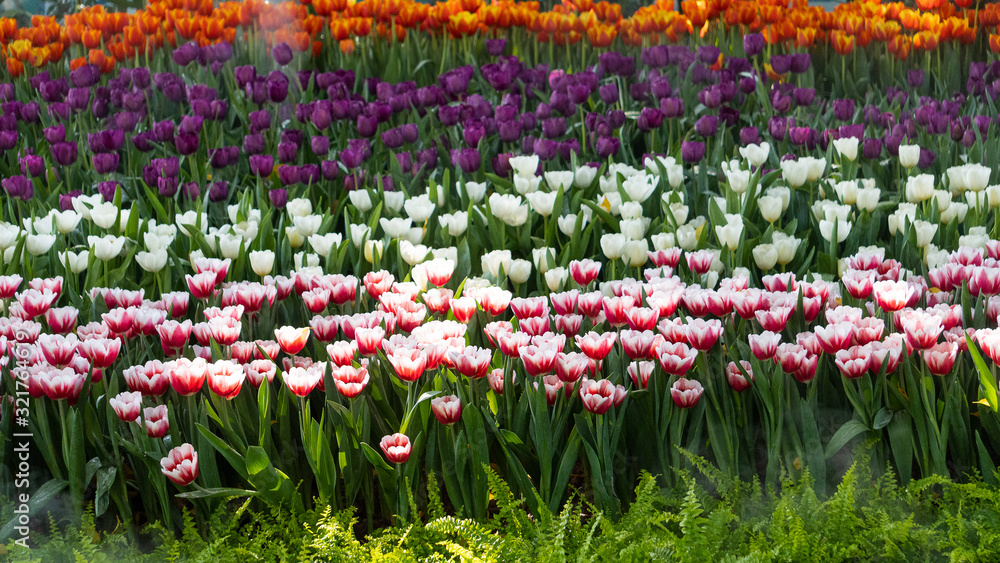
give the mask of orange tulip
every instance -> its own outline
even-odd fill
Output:
[[[930,31],[921,31],[913,36],[913,48],[926,51],[931,51],[937,48],[939,41],[939,35]]]
[[[70,61],[70,71],[76,70],[81,67],[89,63],[85,57],[78,57]]]
[[[332,19],[330,22],[330,31],[333,38],[338,41],[342,41],[346,40],[350,37],[351,31],[350,25],[346,20],[338,19]]]
[[[330,15],[334,12],[332,0],[313,0],[312,5],[314,10],[317,15],[325,17]]]
[[[7,57],[6,62],[7,69],[9,74],[12,78],[16,78],[24,74],[24,66],[22,62],[16,59],[11,57]]]
[[[855,39],[853,36],[849,36],[843,32],[838,30],[835,30],[830,33],[830,40],[833,45],[835,52],[842,56],[852,53],[855,43]]]
[[[353,53],[355,49],[355,42],[351,39],[347,39],[339,42],[340,50],[341,48],[342,53],[349,55]]]
[[[989,46],[990,50],[994,53],[1000,53],[1000,35],[996,34],[990,34],[988,42],[989,42]]]
[[[912,42],[908,35],[899,35],[892,39],[888,44],[888,51],[892,54],[899,60],[906,60],[908,57],[914,42]]]
[[[23,62],[28,59],[29,54],[31,47],[30,41],[21,39],[11,42],[8,46],[8,54],[12,56],[19,61]]]
[[[590,41],[593,46],[599,48],[604,48],[609,47],[617,35],[617,32],[613,26],[607,25],[602,25],[598,24],[587,29],[587,34]]]
[[[89,49],[98,48],[101,44],[101,32],[98,30],[87,30],[82,33],[82,43],[85,48]]]

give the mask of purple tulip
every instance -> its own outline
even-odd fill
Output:
[[[303,184],[309,185],[318,183],[322,178],[320,166],[316,164],[304,164],[298,167],[299,182]]]
[[[310,142],[310,146],[313,153],[318,156],[324,156],[328,154],[330,150],[330,141],[328,137],[320,135],[311,136]]]
[[[792,59],[792,55],[773,54],[770,59],[770,63],[774,73],[781,75],[788,73],[791,69]]]
[[[32,177],[40,177],[44,174],[45,168],[44,159],[38,155],[28,154],[23,157],[19,158],[19,163],[22,174]]]
[[[100,69],[97,65],[91,64],[86,64],[70,72],[70,79],[74,86],[78,88],[88,88],[98,83],[100,79]]]
[[[65,166],[69,166],[76,162],[78,155],[78,147],[76,143],[70,142],[61,142],[63,141],[50,144],[50,151],[55,162],[60,165]]]
[[[283,188],[277,188],[275,189],[271,189],[268,193],[269,199],[273,207],[280,209],[282,209],[286,206],[288,198],[287,190]]]
[[[241,90],[246,88],[246,86],[254,81],[257,77],[256,67],[252,65],[246,65],[242,66],[239,66],[234,69],[234,75],[238,86]]]
[[[330,161],[324,160],[321,164],[321,172],[324,179],[328,181],[336,180],[339,175],[339,169],[337,161]]]
[[[199,134],[178,134],[175,136],[174,143],[179,154],[184,155],[189,155],[195,153],[199,147]]]
[[[268,77],[266,81],[267,96],[272,102],[281,104],[287,97],[289,85],[287,77],[277,71],[273,71]]]
[[[712,65],[716,63],[722,51],[717,47],[710,45],[703,45],[698,47],[698,57],[701,62],[706,65]]]
[[[175,176],[169,176],[165,177],[161,177],[157,178],[156,185],[159,193],[162,197],[169,198],[173,197],[177,193],[179,186],[179,179]]]
[[[32,101],[22,105],[19,115],[20,120],[27,123],[35,123],[39,120],[40,105],[38,102]]]
[[[113,202],[119,185],[117,181],[110,180],[98,183],[97,188],[98,193],[101,195],[105,202]]]
[[[717,116],[711,115],[705,115],[698,119],[694,128],[696,133],[703,137],[711,137],[715,135],[718,129],[718,124],[719,120]]]
[[[62,211],[68,211],[74,209],[73,204],[73,199],[83,194],[81,190],[73,190],[65,194],[59,194],[59,206]]]
[[[285,141],[278,144],[277,150],[278,160],[283,163],[290,163],[296,160],[298,151],[298,147],[296,144]]]
[[[182,116],[180,125],[177,130],[177,134],[197,134],[201,132],[203,126],[204,118],[200,116]]]
[[[765,40],[762,34],[758,33],[748,33],[743,36],[743,44],[744,52],[747,57],[753,57],[762,53],[765,45]]]
[[[243,144],[243,150],[249,155],[257,155],[262,154],[265,150],[265,139],[263,134],[258,133],[256,134],[249,134],[244,137]]]
[[[684,101],[679,98],[665,98],[660,101],[660,111],[663,117],[669,119],[681,117],[684,115],[685,111]]]
[[[532,144],[532,152],[536,155],[543,161],[547,161],[553,159],[558,154],[559,144],[555,141],[548,139],[535,139]]]
[[[249,156],[249,161],[251,172],[256,175],[265,177],[271,174],[274,166],[273,157],[269,155],[258,154]]]
[[[419,129],[417,124],[410,123],[402,125],[399,128],[403,135],[404,143],[413,143],[417,141],[419,137]]]
[[[198,59],[201,50],[197,44],[192,42],[182,45],[173,51],[172,56],[174,63],[180,66],[186,66]]]
[[[653,47],[643,48],[640,54],[640,61],[644,64],[652,68],[659,68],[667,65],[668,59],[667,51],[665,45],[659,45]]]
[[[210,202],[220,202],[224,201],[228,198],[229,188],[227,181],[216,181],[209,185],[208,195]]]
[[[918,89],[924,84],[925,78],[925,73],[923,69],[914,69],[912,70],[908,70],[907,77],[907,81],[909,86],[913,89]]]
[[[453,150],[451,154],[452,165],[460,169],[466,173],[474,173],[479,170],[481,163],[481,156],[478,150],[474,148],[462,148]]]
[[[745,127],[740,130],[740,143],[745,146],[751,144],[760,144],[760,135],[757,127]]]
[[[26,201],[33,197],[33,186],[26,176],[13,176],[0,180],[0,185],[10,197],[16,197]]]
[[[930,168],[935,162],[937,157],[935,153],[929,149],[921,147],[920,156],[918,162],[918,167],[923,170]]]
[[[790,68],[791,72],[798,74],[806,73],[811,65],[811,55],[808,53],[796,53],[791,55]]]
[[[800,146],[808,144],[812,136],[813,130],[808,127],[791,127],[788,132],[789,140],[795,145]]]
[[[554,117],[544,120],[542,123],[542,133],[544,137],[551,139],[557,138],[563,136],[565,133],[567,128],[565,119],[561,117]]]
[[[619,92],[616,84],[613,83],[609,84],[601,85],[598,89],[599,96],[604,103],[609,105],[617,103],[619,100]]]
[[[487,39],[485,42],[488,53],[492,56],[496,57],[502,55],[505,49],[507,43],[506,39]]]
[[[630,85],[629,90],[630,97],[635,101],[641,102],[647,99],[651,93],[651,85],[647,82],[638,82]]]
[[[660,127],[664,114],[658,109],[654,108],[644,107],[640,113],[639,117],[637,120],[637,127],[643,131],[650,131]]]
[[[278,178],[282,185],[287,186],[296,184],[300,181],[299,169],[297,166],[289,165],[278,166]]]
[[[606,159],[617,154],[620,149],[620,141],[617,137],[598,137],[596,145],[596,150],[598,154],[602,159]]]
[[[812,105],[815,99],[816,93],[814,89],[810,88],[795,88],[793,91],[793,97],[797,106],[802,107],[806,107]]]
[[[706,146],[704,142],[694,141],[682,141],[682,158],[684,162],[691,164],[699,162],[704,158],[706,150]]]
[[[558,142],[558,151],[561,158],[566,161],[570,161],[572,158],[572,153],[580,154],[581,147],[578,139],[573,138]]]
[[[770,118],[768,125],[769,134],[774,140],[779,142],[784,140],[789,128],[794,126],[794,119],[775,116]]]
[[[870,159],[878,159],[881,157],[882,147],[882,141],[877,138],[869,138],[864,141],[863,150],[862,152],[864,157]]]
[[[277,64],[280,66],[284,66],[291,62],[293,58],[293,53],[291,48],[287,43],[283,42],[272,48],[272,56]]]
[[[358,115],[356,122],[356,128],[360,136],[368,138],[374,136],[377,131],[378,125],[378,121],[377,117],[364,115]]]
[[[425,171],[435,168],[437,165],[438,154],[437,149],[433,147],[416,152],[416,162],[418,170],[422,169]]]
[[[119,157],[118,153],[99,153],[92,156],[92,163],[95,170],[98,174],[109,174],[117,170],[119,162]]]
[[[67,105],[75,112],[84,111],[90,103],[90,90],[86,88],[72,88],[67,95],[66,100]]]
[[[512,171],[509,160],[513,156],[512,153],[498,153],[492,160],[493,169],[495,174],[502,177],[508,177]]]

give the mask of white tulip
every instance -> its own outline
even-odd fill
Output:
[[[402,192],[383,192],[384,203],[386,207],[395,213],[400,213],[403,208],[405,200],[405,194]]]
[[[91,220],[91,209],[104,202],[103,196],[98,193],[96,193],[89,196],[80,195],[72,199],[73,208],[86,220]]]
[[[620,213],[620,207],[622,203],[621,193],[616,192],[608,192],[610,193],[603,194],[598,201],[599,205],[608,210],[611,215],[616,216]]]
[[[370,240],[365,243],[364,254],[365,260],[370,263],[374,263],[375,256],[383,257],[384,244],[381,240],[374,241]]]
[[[766,195],[777,197],[782,201],[782,212],[786,212],[790,204],[791,192],[790,188],[783,186],[772,186],[765,191]]]
[[[721,166],[730,189],[737,194],[743,194],[748,188],[750,176],[750,171],[741,169],[738,161],[733,160],[729,162],[723,162]]]
[[[522,195],[534,192],[538,190],[541,184],[542,178],[533,176],[529,177],[515,176],[513,180],[515,191]]]
[[[935,181],[933,176],[929,174],[921,174],[909,177],[906,182],[905,191],[906,200],[911,203],[915,203],[927,200],[933,195]]]
[[[63,234],[67,234],[76,229],[82,218],[81,214],[73,210],[59,211],[53,210],[51,214],[55,217],[56,229]]]
[[[90,211],[91,220],[100,228],[107,229],[113,226],[118,219],[119,209],[113,203],[107,202],[103,202],[94,206]]]
[[[400,240],[399,244],[399,248],[401,256],[406,263],[412,266],[424,261],[430,250],[425,246],[421,244],[413,244],[412,242],[405,240]]]
[[[803,158],[798,160],[783,160],[780,165],[782,172],[782,177],[791,187],[795,188],[800,187],[805,184],[809,173],[809,167],[808,163],[802,162]]]
[[[433,213],[436,207],[435,205],[425,193],[418,196],[407,199],[404,203],[405,210],[410,219],[416,224],[424,223]]]
[[[526,197],[533,211],[544,217],[552,215],[554,204],[559,192],[557,191],[547,193],[545,192],[537,191],[526,194]]]
[[[447,228],[449,235],[457,237],[462,235],[467,229],[469,220],[468,217],[468,212],[462,211],[457,211],[453,213],[443,214],[438,218],[440,223]]]
[[[759,167],[767,160],[770,152],[770,145],[766,142],[764,142],[759,145],[753,144],[748,145],[739,149],[740,155],[749,162],[752,167]]]
[[[597,167],[586,165],[582,165],[577,168],[574,174],[573,186],[579,188],[585,188],[591,186],[599,170]]]
[[[71,251],[61,252],[58,253],[60,264],[64,265],[68,264],[70,272],[77,274],[82,272],[87,268],[89,259],[89,252],[85,250],[75,253]],[[165,250],[162,254],[166,255]]]
[[[778,253],[778,264],[782,265],[786,265],[793,260],[800,244],[801,240],[797,238],[789,236],[779,232],[772,233],[772,241]]]
[[[511,262],[509,274],[508,274],[512,282],[519,284],[525,283],[530,276],[532,264],[528,260],[520,259],[516,259]]]
[[[305,242],[305,237],[302,232],[292,225],[285,228],[286,237],[291,248],[300,248]]]
[[[155,273],[163,269],[166,265],[168,254],[166,250],[162,249],[151,252],[138,252],[135,257],[136,261],[143,270]]]
[[[825,240],[830,241],[833,235],[834,226],[836,223],[837,233],[837,243],[843,242],[846,239],[850,232],[852,225],[851,221],[845,221],[835,218],[832,220],[825,219],[820,221],[819,225],[821,235]]]
[[[772,270],[777,262],[778,258],[778,252],[776,248],[773,244],[759,244],[753,248],[752,253],[756,264],[758,268],[764,271]]]
[[[678,227],[676,235],[677,244],[686,251],[691,251],[695,249],[698,243],[698,235],[694,226],[689,224]]]
[[[912,168],[918,165],[921,151],[920,146],[916,145],[900,145],[898,151],[898,156],[900,165],[908,169]]]
[[[505,275],[509,274],[511,267],[512,258],[510,250],[494,250],[482,255],[481,260],[482,271],[490,273],[494,278],[499,278],[502,269]]]
[[[847,137],[833,140],[832,143],[835,149],[840,156],[852,162],[856,160],[858,151],[859,141],[858,137]]]
[[[259,251],[252,251],[249,253],[249,257],[251,268],[257,275],[262,277],[271,273],[275,258],[275,253],[270,250],[261,250]]]
[[[626,266],[631,267],[639,267],[646,263],[648,256],[649,245],[645,238],[640,240],[631,240],[626,243],[623,253],[622,258]]]
[[[637,218],[639,219],[622,220],[619,224],[621,232],[630,240],[640,240],[645,238],[645,234],[649,227],[651,220],[647,218]]]
[[[390,219],[384,218],[380,218],[379,222],[385,235],[389,238],[393,239],[398,238],[406,231],[412,227],[412,219],[394,218]]]
[[[93,249],[96,257],[104,261],[109,260],[119,255],[124,247],[125,240],[124,237],[118,237],[111,235],[99,236],[88,236],[88,245]]]
[[[467,181],[465,184],[465,190],[467,195],[472,203],[479,203],[485,196],[487,186],[485,182],[476,183],[476,182]]]
[[[577,214],[566,214],[568,215],[561,216],[557,218],[557,223],[561,232],[568,237],[574,237],[577,218]],[[580,228],[586,225],[586,219],[585,217]]]
[[[315,254],[303,252],[294,253],[293,260],[293,266],[296,271],[300,271],[306,269],[318,268],[320,261],[319,256]]]
[[[354,246],[360,248],[363,244],[366,238],[370,238],[371,234],[370,228],[365,224],[351,224],[350,229],[351,239]]]
[[[803,157],[798,160],[808,166],[807,180],[813,182],[814,182],[821,178],[825,172],[827,163],[825,158]]]
[[[414,244],[419,244],[423,240],[424,232],[423,227],[414,227],[407,230],[400,235],[400,240],[407,240]]]
[[[527,178],[533,177],[538,168],[539,162],[539,157],[536,155],[531,155],[529,156],[517,156],[509,158],[509,163],[516,176]]]
[[[757,201],[761,215],[767,222],[772,223],[776,221],[781,216],[782,210],[782,202],[779,197],[766,195],[767,196],[761,196]]]
[[[839,182],[834,185],[834,190],[841,202],[847,205],[852,205],[856,203],[859,190],[857,182],[852,180],[853,181],[843,181]]]
[[[239,223],[239,204],[232,204],[227,206],[227,213],[231,223]],[[248,209],[245,219],[246,221],[260,223],[261,219],[261,214],[259,209]]]
[[[197,230],[199,221],[199,215],[196,211],[192,210],[184,213],[175,215],[175,224],[180,231],[186,235],[191,236]],[[200,229],[203,234],[208,232],[208,220],[203,217],[200,221]]]
[[[563,267],[558,267],[547,271],[544,275],[547,286],[551,292],[559,292],[568,279],[569,273],[567,269]]]
[[[913,226],[916,233],[916,244],[918,248],[923,248],[930,244],[938,229],[938,225],[921,220],[917,220],[913,222]]]
[[[54,243],[57,236],[53,235],[29,234],[25,243],[25,247],[30,254],[37,256],[48,252]]]
[[[291,217],[303,216],[312,214],[313,210],[312,202],[307,198],[297,198],[287,202],[285,210],[289,215]]]
[[[458,264],[458,252],[456,247],[452,246],[450,247],[433,249],[432,254],[433,258],[450,260],[454,263]]]
[[[715,226],[715,232],[720,244],[728,248],[729,250],[734,251],[738,248],[741,240],[744,226],[741,215],[736,214],[724,214],[727,222],[726,225],[719,225]]]
[[[243,244],[243,238],[234,234],[223,234],[219,236],[219,251],[223,258],[234,260],[239,256],[241,248]]]
[[[367,212],[371,210],[373,206],[369,192],[364,189],[355,189],[348,193],[351,204],[355,206],[360,212]]]
[[[856,202],[858,209],[872,212],[878,207],[881,192],[879,188],[864,188],[858,191]]]
[[[650,237],[654,250],[658,251],[676,247],[676,237],[674,233],[659,233]]]
[[[575,177],[575,173],[572,171],[546,171],[544,174],[544,178],[547,185],[551,191],[566,190],[572,187]]]
[[[625,250],[625,246],[628,241],[625,235],[618,233],[608,233],[601,236],[601,247],[604,254],[609,260],[615,260],[622,257]]]
[[[14,245],[20,235],[21,229],[16,225],[3,222],[0,222],[0,249],[6,250]]]
[[[544,247],[540,248],[532,248],[532,257],[535,267],[540,273],[544,274],[555,265],[555,249],[551,247]]]
[[[964,221],[966,215],[968,210],[968,204],[961,202],[955,202],[950,205],[946,211],[940,214],[940,219],[943,224],[949,224],[953,219],[960,223]],[[974,192],[966,192],[970,194]]]
[[[322,257],[326,258],[334,247],[339,247],[343,238],[341,234],[337,233],[329,233],[325,235],[314,234],[308,238],[308,242],[315,252]]]
[[[623,183],[623,189],[626,193],[631,201],[641,203],[645,202],[652,194],[655,190],[659,182],[659,176],[644,174],[642,175],[637,175],[627,178]]]

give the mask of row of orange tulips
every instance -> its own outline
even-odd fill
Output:
[[[899,2],[885,4],[870,0],[845,3],[830,12],[804,1],[683,0],[681,12],[674,11],[674,2],[663,0],[641,8],[630,17],[623,17],[621,6],[607,1],[565,0],[549,11],[542,11],[538,2],[450,0],[428,5],[411,0],[300,0],[296,2],[268,3],[261,0],[215,4],[208,0],[153,0],[133,14],[108,12],[101,6],[88,7],[58,22],[53,17],[33,16],[30,26],[18,26],[14,19],[0,17],[0,53],[6,59],[8,72],[14,76],[24,74],[26,66],[39,68],[62,61],[67,50],[76,55],[77,66],[88,60],[110,73],[116,63],[146,55],[148,51],[193,40],[203,45],[236,41],[238,32],[245,41],[253,31],[262,32],[267,44],[287,43],[300,53],[321,54],[325,40],[336,41],[346,54],[355,51],[355,40],[375,34],[387,40],[402,40],[412,31],[459,38],[476,34],[499,35],[522,29],[539,42],[566,45],[586,40],[594,48],[609,48],[617,41],[627,46],[645,46],[678,41],[685,35],[706,36],[713,33],[760,31],[770,44],[798,48],[827,44],[843,56],[873,43],[884,44],[887,51],[902,61],[913,51],[931,51],[946,43],[973,44],[978,40],[1000,53],[1000,9],[999,4],[919,0],[916,9]]]

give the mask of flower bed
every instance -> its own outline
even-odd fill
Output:
[[[0,85],[0,147],[4,152],[0,342],[5,342],[4,460],[14,460],[13,427],[31,433],[33,510],[64,490],[75,514],[92,500],[97,517],[179,524],[178,505],[206,519],[224,499],[247,496],[300,512],[321,501],[385,517],[411,518],[411,497],[433,469],[457,513],[482,520],[489,513],[488,468],[498,470],[533,514],[558,511],[575,487],[606,515],[617,516],[644,469],[671,486],[690,464],[683,451],[705,456],[726,476],[774,484],[809,473],[823,492],[855,444],[868,443],[879,466],[891,466],[901,479],[976,474],[995,485],[1000,436],[995,362],[1000,361],[1000,271],[997,98],[1000,63],[988,61],[995,8],[922,7],[920,30],[910,36],[913,10],[855,2],[835,12],[740,3],[676,13],[651,6],[624,20],[614,5],[566,6],[539,15],[537,5],[295,4],[155,5],[128,17],[90,8],[62,23],[38,17],[25,29],[0,21],[11,81]],[[858,13],[885,20],[850,34],[854,52],[843,45]],[[908,60],[904,43],[927,53]],[[794,24],[813,15],[818,28]]]

